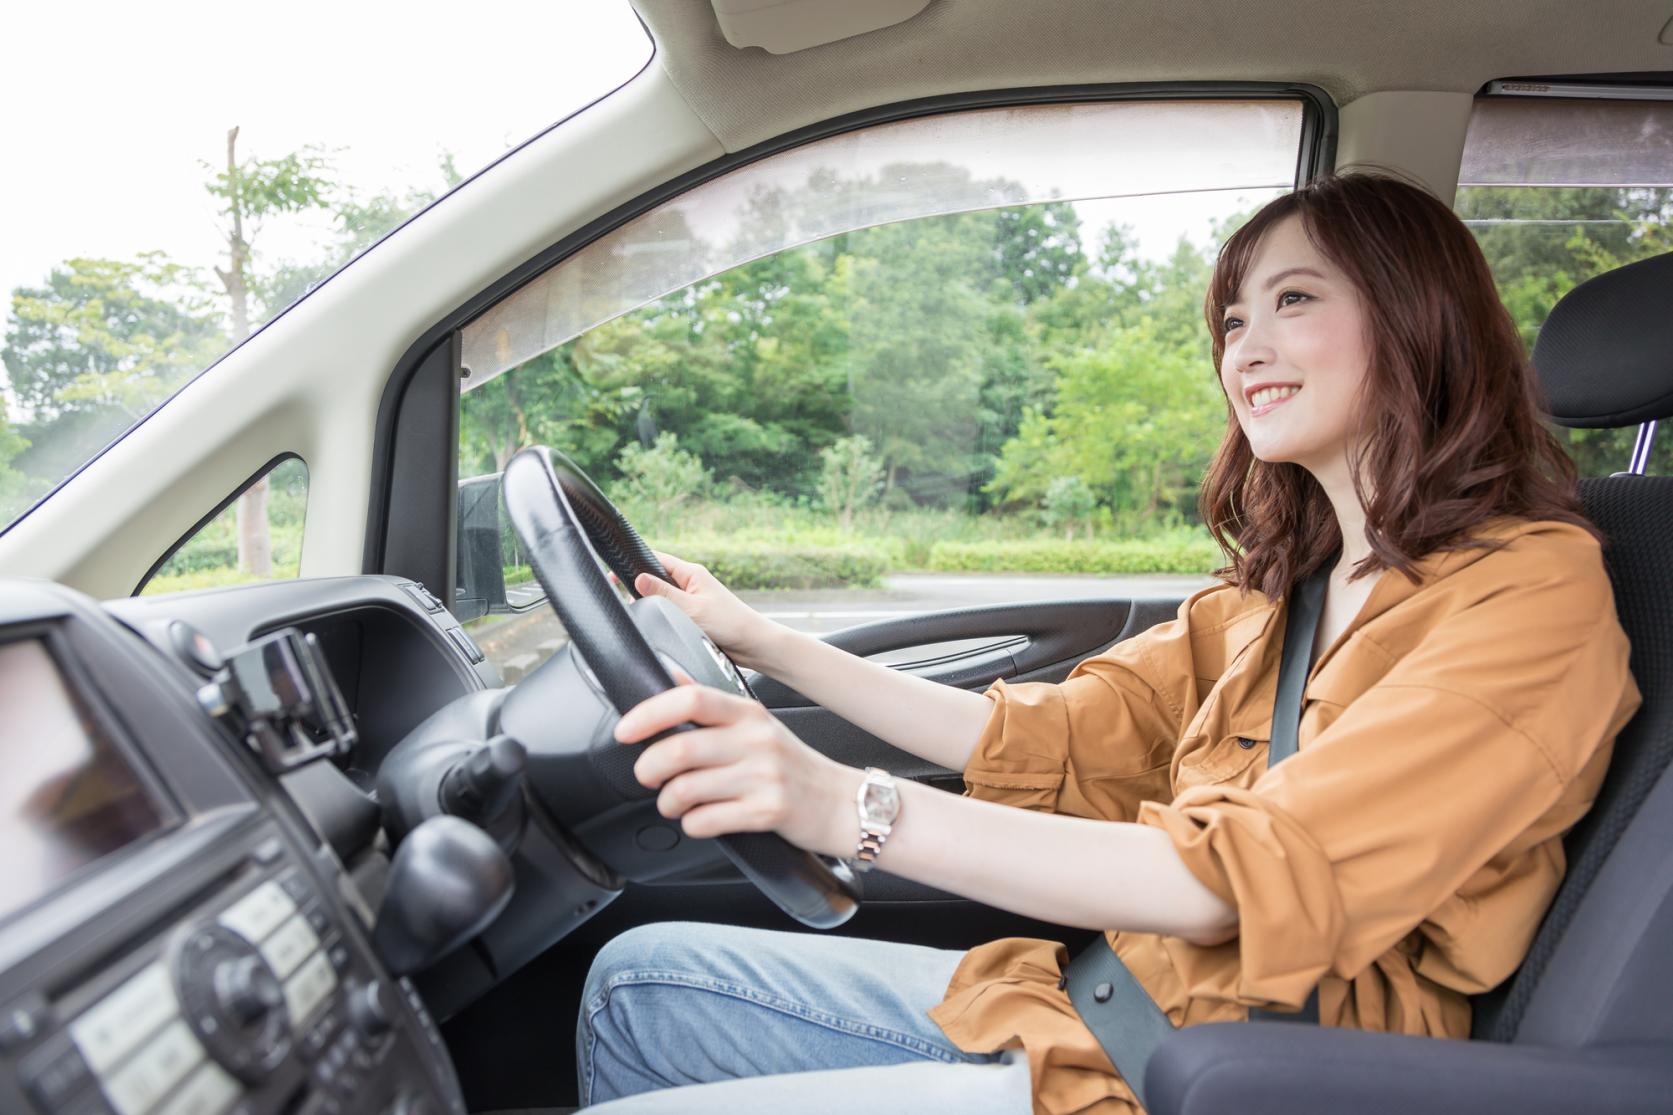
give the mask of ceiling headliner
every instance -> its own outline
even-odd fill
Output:
[[[1305,82],[1321,87],[1341,106],[1369,92],[1393,89],[1470,92],[1499,77],[1673,70],[1673,47],[1657,40],[1673,13],[1669,0],[1243,0],[934,0],[922,14],[895,26],[781,56],[726,43],[710,4],[695,0],[632,0],[657,43],[658,63],[727,149],[736,150],[811,123],[882,104],[947,93],[1041,85],[1202,80]]]

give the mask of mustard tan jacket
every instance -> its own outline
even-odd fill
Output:
[[[1238,911],[1239,936],[1213,948],[1149,933],[1110,932],[1109,943],[1175,1025],[1245,1019],[1250,1007],[1299,1008],[1317,984],[1321,1024],[1408,1034],[1467,1038],[1472,1018],[1467,997],[1498,985],[1518,967],[1565,871],[1561,838],[1596,797],[1616,736],[1640,705],[1599,544],[1573,524],[1498,519],[1473,535],[1498,547],[1437,552],[1417,563],[1418,581],[1384,570],[1355,620],[1315,661],[1305,688],[1297,754],[1268,770],[1267,755],[1286,604],[1221,583],[1189,597],[1176,617],[1079,664],[1062,684],[996,682],[987,692],[995,707],[963,775],[970,795],[1025,808],[1155,826],[1168,834],[1191,872]],[[1012,938],[968,952],[932,1017],[959,1047],[975,1053],[1022,1045],[1029,1053],[1037,1112],[1117,1114],[1138,1109],[1132,1093],[1057,985],[1067,952],[1057,943]],[[1087,887],[1099,886],[1099,864],[1082,863]]]

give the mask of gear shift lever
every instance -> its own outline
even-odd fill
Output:
[[[430,818],[411,830],[396,850],[384,898],[378,910],[372,940],[381,959],[394,975],[405,975],[427,967],[485,929],[509,902],[513,888],[513,871],[508,857],[492,837],[476,826],[456,817],[444,815]]]

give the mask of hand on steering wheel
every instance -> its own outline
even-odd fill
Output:
[[[601,560],[623,584],[634,585],[642,574],[671,581],[666,569],[614,506],[571,460],[545,447],[530,447],[514,455],[501,478],[506,508],[534,572],[604,698],[619,716],[675,687],[666,664],[675,660],[692,675],[738,694],[735,700],[760,710],[750,716],[772,717],[752,700],[742,675],[677,605],[660,598],[635,600],[630,610],[600,571]],[[714,837],[716,844],[749,881],[790,915],[814,928],[831,928],[847,920],[858,907],[858,882],[843,863],[796,847],[775,832],[753,827]],[[630,831],[650,795],[627,768],[632,758],[613,737],[605,735],[577,756],[576,776],[551,783],[550,795],[562,798],[573,816],[581,785],[596,787],[596,802],[579,821],[610,815]],[[524,680],[502,711],[502,721],[562,716],[566,710],[544,704],[540,670]],[[676,717],[660,726],[681,736],[700,735],[716,729]],[[786,807],[820,809],[822,802],[787,801]],[[659,705],[645,719],[661,721],[668,706]],[[554,690],[561,689],[561,675],[554,675]],[[692,698],[675,695],[672,705]]]
[[[764,661],[766,645],[781,627],[752,609],[703,566],[660,551],[651,551],[668,573],[667,580],[650,573],[639,573],[631,585],[638,596],[658,596],[670,601],[689,617],[725,652],[736,662],[751,669],[760,669]]]
[[[657,807],[662,816],[679,820],[688,837],[709,837],[738,832],[774,832],[801,849],[835,856],[852,853],[854,842],[853,799],[863,775],[811,749],[758,702],[695,683],[686,677],[681,685],[644,701],[623,716],[614,729],[615,738],[625,744],[640,743],[688,722],[700,727],[665,737],[643,749],[634,764],[634,774],[642,785],[658,790]]]

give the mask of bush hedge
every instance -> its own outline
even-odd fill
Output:
[[[149,595],[217,588],[266,580],[281,580],[296,576],[294,569],[288,572],[277,572],[272,576],[263,578],[239,571],[235,566],[214,568],[205,568],[181,572],[169,572],[166,567],[147,581],[142,591],[143,595]]]
[[[935,572],[1015,572],[1069,574],[1205,574],[1224,563],[1219,549],[1210,539],[1194,537],[1178,539],[1168,538],[1123,542],[1082,541],[960,542],[938,542],[931,548],[926,567]]]
[[[891,564],[884,550],[871,546],[825,546],[763,542],[727,543],[674,540],[666,548],[686,560],[703,565],[732,590],[842,588],[877,587]]]

